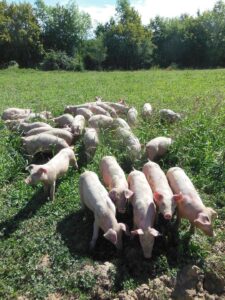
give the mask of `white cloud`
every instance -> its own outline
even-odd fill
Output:
[[[141,15],[143,24],[148,24],[150,19],[155,17],[157,15],[164,17],[174,17],[179,16],[184,13],[187,13],[191,15],[195,15],[198,10],[203,11],[208,9],[212,9],[217,0],[155,0],[131,0],[131,5],[135,7],[135,8],[139,13]],[[92,21],[94,27],[96,27],[97,23],[105,23],[111,19],[109,18],[115,15],[115,5],[108,4],[101,6],[80,6],[80,9],[90,14]]]
[[[212,9],[216,1],[217,0],[187,0],[189,1],[183,0],[139,0],[137,1],[130,1],[137,11],[138,10],[142,18],[142,22],[145,24],[149,23],[150,18],[154,18],[157,14],[164,17],[174,17],[179,16],[184,13],[187,13],[191,15],[196,15],[197,10],[204,11],[208,9]]]
[[[98,23],[103,23],[104,25],[107,21],[111,20],[109,19],[115,15],[115,5],[108,5],[108,4],[101,7],[97,6],[88,6],[84,7],[80,6],[80,10],[87,12],[91,16],[92,20],[92,23],[95,28]]]

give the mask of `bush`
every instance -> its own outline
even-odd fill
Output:
[[[18,68],[19,66],[17,62],[13,60],[12,60],[10,61],[9,61],[0,65],[0,69],[14,68]]]
[[[83,69],[83,63],[78,56],[77,58],[76,58],[68,56],[65,52],[51,50],[50,52],[46,53],[43,61],[41,64],[41,69],[46,70],[58,70],[77,71],[82,71]]]

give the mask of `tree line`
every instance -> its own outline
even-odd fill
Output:
[[[151,20],[148,25],[143,25],[139,14],[130,4],[129,0],[117,0],[116,13],[107,23],[98,25],[91,34],[91,18],[87,13],[81,12],[75,2],[71,1],[66,5],[57,4],[53,6],[46,5],[43,0],[37,0],[33,6],[27,3],[13,3],[9,4],[4,0],[0,4],[0,67],[6,67],[17,62],[20,67],[37,67],[46,70],[64,69],[69,70],[80,70],[84,69],[95,70],[112,70],[116,69],[127,70],[146,69],[155,66],[165,68],[169,67],[184,68],[202,68],[225,67],[225,3],[221,0],[217,1],[212,10],[201,13],[197,12],[197,16],[190,16],[185,14],[175,18],[163,18],[158,16]]]

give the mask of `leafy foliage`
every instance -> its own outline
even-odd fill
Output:
[[[97,37],[101,36],[103,38],[104,44],[107,49],[107,56],[104,64],[107,68],[120,69],[136,69],[149,67],[151,64],[151,59],[153,48],[151,40],[151,32],[148,28],[144,27],[141,23],[141,18],[139,14],[130,6],[129,1],[125,0],[120,0],[117,5],[116,12],[117,12],[116,19],[112,19],[107,23],[103,26],[101,25],[96,29],[96,33]]]
[[[9,4],[5,1],[1,1],[0,4],[0,64],[3,64],[11,60],[14,60],[19,63],[20,66],[25,67],[30,67],[35,65],[40,59],[43,53],[43,47],[41,42],[40,37],[41,32],[39,27],[31,5],[26,3],[22,3],[16,4],[15,3]]]
[[[178,18],[168,19],[157,17],[150,22],[150,27],[153,33],[152,40],[153,44],[156,46],[154,53],[154,63],[159,65],[162,67],[167,67],[173,63],[175,63],[181,67],[193,67],[197,68],[202,67],[206,67],[225,66],[225,55],[223,50],[225,46],[225,41],[223,37],[225,36],[225,5],[223,1],[218,1],[215,5],[212,11],[203,12],[202,14],[198,13],[197,17],[195,17],[184,15]]]
[[[56,51],[51,50],[53,51],[51,51],[47,53],[46,54],[41,65],[41,68],[44,70],[58,70],[77,71],[81,71],[83,68],[82,62],[79,62],[79,57],[76,59],[72,57],[66,56],[68,55],[64,52]]]
[[[71,1],[65,6],[57,4],[54,6],[46,6],[43,0],[36,0],[36,14],[39,21],[40,26],[42,30],[42,36],[44,48],[47,50],[64,51],[68,55],[72,56],[78,53],[82,41],[86,38],[88,29],[89,29],[91,24],[89,15],[85,13],[80,12],[75,2]]]

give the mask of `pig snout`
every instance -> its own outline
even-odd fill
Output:
[[[172,216],[170,213],[166,213],[165,212],[164,217],[166,220],[171,220]]]

